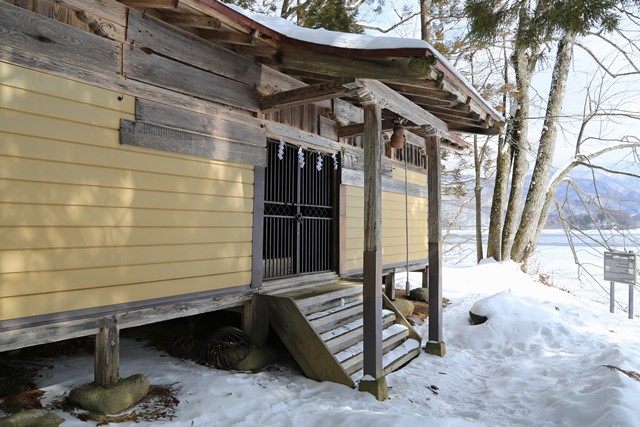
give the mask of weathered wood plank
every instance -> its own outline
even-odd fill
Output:
[[[115,42],[42,16],[4,2],[0,2],[0,37],[3,45],[29,52],[39,56],[48,57],[57,62],[75,65],[80,63],[86,69],[101,73],[115,73],[119,70],[118,61],[119,44]]]
[[[125,5],[115,0],[50,0],[54,3],[64,5],[76,10],[82,10],[96,17],[104,19],[120,26],[125,27],[126,25],[127,9]]]
[[[341,179],[341,184],[358,187],[364,187],[364,175],[362,171],[342,168]],[[404,181],[400,181],[386,176],[382,176],[382,191],[403,194],[405,185]],[[408,183],[408,195],[424,198],[427,198],[427,188],[412,183]]]
[[[126,77],[197,97],[203,98],[252,111],[258,111],[257,95],[253,88],[244,84],[167,58],[151,53],[147,53],[136,48],[132,50],[124,50],[123,72]]]
[[[338,79],[314,85],[306,86],[260,97],[260,108],[263,112],[281,108],[293,107],[343,96],[354,89],[359,85],[356,79]]]
[[[329,152],[337,152],[341,150],[342,145],[336,141],[327,138],[310,132],[305,131],[283,124],[268,120],[262,120],[263,126],[266,130],[268,136],[276,138],[281,138],[286,141],[294,143],[311,149]]]
[[[363,368],[364,374],[377,379],[381,377],[383,368],[382,361],[383,352],[382,343],[382,248],[381,241],[382,219],[382,178],[381,169],[383,148],[382,139],[382,126],[381,107],[374,103],[369,103],[364,106],[364,121],[365,125],[364,140],[364,240],[363,263],[363,312],[364,332],[363,337],[364,357]]]
[[[119,332],[116,324],[111,324],[102,327],[95,337],[94,370],[94,382],[99,385],[104,386],[110,386],[115,384],[119,378]]]
[[[220,28],[221,24],[219,19],[204,15],[185,14],[172,12],[162,12],[163,20],[173,25],[185,28],[192,28],[215,29]]]
[[[220,109],[211,109],[205,114],[156,102],[137,98],[136,103],[136,120],[148,123],[177,128],[199,133],[220,139],[258,145],[266,145],[266,134],[259,120],[249,115],[232,114],[231,112]]]
[[[177,9],[180,0],[121,0],[126,4],[132,7],[142,8],[161,9]]]
[[[121,144],[141,147],[205,158],[257,165],[266,167],[266,149],[262,146],[249,143],[245,144],[221,139],[214,137],[141,122],[132,122],[122,119],[121,124]]]
[[[265,167],[254,166],[254,184],[253,207],[252,242],[252,275],[251,284],[252,288],[257,288],[261,287],[262,283],[264,265],[263,261],[264,216],[265,180]]]
[[[324,116],[320,115],[318,118],[318,133],[322,136],[332,140],[338,140],[338,134],[337,129],[338,127],[336,122]]]
[[[355,123],[364,123],[364,114],[362,108],[353,105],[346,101],[337,98],[333,100],[333,113],[339,121],[344,124]]]
[[[376,80],[364,79],[366,96],[378,103],[381,107],[389,110],[411,121],[419,126],[427,125],[434,128],[443,135],[446,135],[449,131],[446,123],[432,114],[416,105],[416,104],[387,86]]]
[[[130,10],[129,17],[127,40],[133,43],[134,47],[141,49],[149,49],[154,52],[170,58],[174,58],[180,61],[245,84],[251,86],[257,86],[260,80],[260,66],[247,58],[208,42],[184,30],[172,26],[148,15],[143,15],[140,11]],[[220,82],[220,87],[212,86],[213,90],[224,90],[224,83]],[[202,81],[201,85],[207,85],[207,81]]]
[[[115,322],[120,329],[137,326],[229,308],[242,305],[249,301],[253,293],[246,287],[240,287],[204,293],[207,295],[191,295],[159,301],[145,301],[139,308],[134,308],[127,304],[102,308],[102,313],[85,313],[81,315],[76,313],[66,313],[67,319],[48,316],[40,316],[39,318],[27,319],[28,323],[22,327],[8,328],[9,322],[0,322],[0,352],[31,346],[91,335],[99,333],[101,327]]]

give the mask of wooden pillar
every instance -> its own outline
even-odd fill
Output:
[[[382,355],[382,268],[381,245],[381,196],[382,172],[381,168],[383,151],[381,109],[379,105],[372,103],[364,104],[364,139],[363,143],[364,153],[364,239],[363,266],[363,312],[364,330],[363,334],[364,342],[363,369],[365,374],[377,380],[383,376]]]
[[[385,293],[388,298],[393,301],[395,298],[396,293],[395,288],[395,271],[391,271],[386,275],[384,279],[385,287]]]
[[[244,306],[243,309],[242,324],[244,332],[249,336],[254,344],[259,347],[263,346],[265,343],[269,333],[269,322],[268,307],[264,298],[259,295],[254,295],[251,301]]]
[[[425,349],[427,353],[444,356],[445,351],[442,328],[442,299],[443,295],[442,288],[442,242],[440,218],[441,214],[441,146],[440,136],[434,136],[426,139],[426,150],[428,166],[427,170],[428,204],[428,257],[429,261],[428,274],[429,296],[429,318],[428,341]]]
[[[258,166],[254,166],[254,192],[253,207],[252,240],[252,265],[251,288],[258,288],[262,286],[263,270],[263,261],[264,205],[265,177],[266,168]]]
[[[99,385],[106,386],[114,385],[119,380],[119,332],[117,327],[114,323],[101,327],[98,334],[95,335],[95,341],[94,382]]]

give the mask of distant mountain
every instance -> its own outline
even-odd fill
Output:
[[[573,170],[569,178],[570,182],[561,183],[556,193],[556,199],[563,208],[564,215],[575,223],[584,227],[593,226],[594,220],[598,226],[613,225],[623,227],[640,226],[640,179],[629,176],[612,174],[596,170],[592,171],[585,168]],[[462,176],[467,195],[461,198],[453,197],[445,197],[444,203],[445,207],[444,212],[446,222],[455,222],[455,227],[472,227],[475,223],[475,210],[473,198],[473,191],[475,184],[472,176]],[[484,227],[488,226],[494,182],[493,178],[482,183],[482,212]],[[557,211],[554,206],[550,212],[547,228],[560,228]],[[530,174],[525,180],[523,199],[530,184]]]

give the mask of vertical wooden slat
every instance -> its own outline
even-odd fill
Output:
[[[94,382],[99,385],[108,386],[115,384],[118,380],[119,374],[119,335],[117,327],[114,323],[100,328],[99,332],[95,337],[95,352],[94,375]]]
[[[364,353],[363,362],[364,374],[377,379],[382,376],[382,293],[381,289],[382,279],[381,234],[381,196],[382,172],[381,168],[383,147],[382,136],[381,109],[379,105],[372,103],[364,104],[364,241],[363,264],[363,289]]]
[[[252,264],[251,287],[258,288],[262,285],[263,269],[263,250],[264,228],[264,211],[265,189],[265,167],[254,166],[254,190],[253,213],[252,248]]]
[[[443,342],[442,323],[442,243],[440,223],[441,211],[441,158],[440,151],[441,145],[439,136],[426,138],[426,147],[428,166],[427,170],[428,204],[428,234],[429,238],[428,249],[429,269],[428,267],[429,283],[429,342],[438,343]]]

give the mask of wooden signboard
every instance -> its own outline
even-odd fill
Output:
[[[636,254],[627,252],[607,251],[604,254],[604,279],[610,282],[610,312],[614,314],[615,306],[615,283],[629,284],[629,306],[628,311],[630,319],[633,319],[633,291],[636,281]]]

